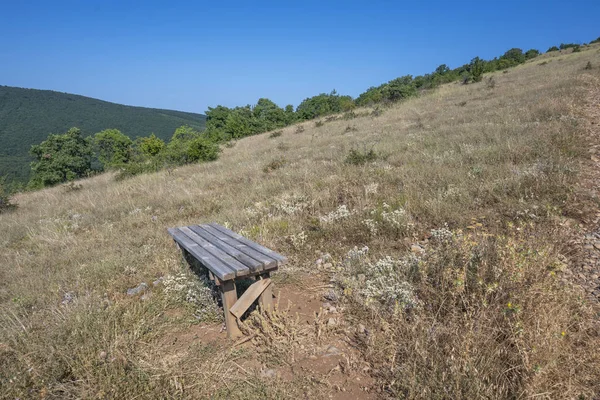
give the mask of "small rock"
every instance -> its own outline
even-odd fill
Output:
[[[261,377],[266,378],[275,378],[277,375],[277,371],[274,369],[266,369],[262,371],[261,372]]]
[[[323,296],[325,299],[333,302],[337,302],[339,300],[339,296],[336,294],[334,290],[330,289],[330,290],[323,295]]]
[[[367,329],[366,328],[363,324],[359,324],[357,330],[357,332],[361,334],[364,333],[366,334],[367,333]]]
[[[322,307],[324,307],[322,308],[326,310],[328,309],[332,306],[331,305],[329,302],[324,302],[326,303],[323,303]]]
[[[328,262],[329,263],[326,263],[322,266],[327,269],[331,269],[333,267],[332,263]]]
[[[323,261],[322,259],[317,259],[315,263],[317,264],[315,265],[320,265],[324,262]]]
[[[319,358],[315,355],[310,355],[308,358],[312,360],[315,360]]]
[[[339,349],[332,345],[328,346],[325,352],[325,356],[329,356],[336,355],[340,354],[341,352]]]
[[[101,361],[102,361],[106,360],[107,356],[107,353],[105,351],[101,351],[98,355],[98,359]]]
[[[337,310],[336,307],[330,307],[328,311],[331,313],[335,314],[336,312],[337,314]]]
[[[594,247],[598,250],[600,250],[600,242],[596,242],[595,244],[594,242]]]
[[[136,295],[145,291],[148,287],[148,285],[144,282],[141,283],[141,284],[134,288],[131,288],[127,290],[127,295],[132,296]]]
[[[161,277],[156,280],[153,282],[153,286],[156,286],[160,284],[164,279],[165,278],[161,276]]]
[[[335,318],[329,318],[327,322],[327,326],[336,326],[337,324],[337,322]]]
[[[419,245],[418,244],[415,244],[411,245],[411,252],[413,252],[415,254],[423,254],[425,251],[425,249]]]

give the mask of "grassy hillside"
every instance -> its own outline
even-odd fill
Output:
[[[504,73],[486,74],[483,82],[469,85],[451,84],[384,110],[359,109],[352,120],[332,117],[237,141],[215,162],[183,167],[117,182],[110,173],[81,181],[81,189],[58,187],[17,195],[18,210],[0,217],[0,397],[93,398],[394,398],[463,399],[484,398],[591,399],[600,395],[600,331],[594,291],[584,291],[575,280],[583,263],[586,280],[596,285],[600,263],[580,259],[579,244],[599,227],[597,159],[589,151],[600,148],[600,132],[589,122],[600,103],[600,48],[592,46],[578,53],[545,55]],[[167,233],[166,228],[211,221],[222,223],[289,257],[290,263],[274,275],[278,311],[268,318],[254,312],[245,321],[246,343],[228,343],[210,287],[190,272]],[[150,288],[142,296],[125,293],[145,281]]]
[[[28,152],[31,146],[45,140],[50,133],[63,133],[72,127],[79,127],[85,135],[92,135],[106,128],[116,128],[132,138],[154,134],[165,140],[169,139],[177,127],[186,124],[202,130],[205,124],[204,115],[176,111],[127,106],[76,95],[51,91],[0,86],[0,176],[8,176],[9,179],[26,180],[28,176],[30,159]]]

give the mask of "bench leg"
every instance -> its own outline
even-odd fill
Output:
[[[270,284],[262,293],[259,297],[259,304],[261,311],[268,313],[274,310],[273,303],[273,284]],[[261,276],[264,278],[269,278],[271,274],[266,273]]]
[[[233,280],[222,282],[220,286],[224,313],[224,317],[226,325],[228,338],[234,338],[241,335],[241,332],[238,327],[236,318],[230,312],[230,308],[234,305],[237,300],[237,294],[235,284]]]

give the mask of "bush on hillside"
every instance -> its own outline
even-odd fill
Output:
[[[557,46],[553,46],[549,48],[546,52],[547,53],[557,51],[559,51],[559,48]]]
[[[345,164],[358,165],[362,165],[368,162],[376,161],[377,157],[377,153],[372,149],[361,151],[357,149],[351,149],[345,160]]]
[[[4,177],[0,177],[0,214],[8,212],[13,210],[18,206],[13,203],[9,192],[6,185]]]
[[[95,134],[94,139],[94,144],[95,148],[98,153],[98,158],[103,165],[104,168],[114,168],[129,162],[131,160],[133,149],[133,141],[127,136],[116,129],[107,129]]]
[[[154,157],[160,154],[165,149],[166,145],[164,141],[153,134],[152,133],[149,137],[137,138],[135,147],[139,152],[141,156],[148,157]]]
[[[32,146],[30,153],[36,159],[31,163],[32,177],[30,183],[30,187],[37,188],[54,185],[84,177],[92,171],[91,164],[93,153],[91,141],[83,137],[81,131],[77,128],[71,128],[66,134],[51,134],[47,140],[38,145]]]
[[[479,82],[483,79],[484,67],[484,61],[478,57],[475,57],[471,62],[469,66],[469,70],[471,78],[474,82]]]
[[[219,155],[220,150],[218,145],[213,142],[202,136],[194,139],[188,144],[187,153],[187,158],[188,162],[202,162],[213,161],[217,159]]]

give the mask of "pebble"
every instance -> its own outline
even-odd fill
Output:
[[[327,326],[336,326],[337,324],[337,322],[335,318],[329,318],[327,322]]]
[[[261,377],[266,378],[275,378],[277,375],[277,371],[274,369],[266,369],[262,371],[261,372]]]
[[[127,295],[132,296],[136,295],[145,291],[148,287],[147,283],[143,282],[142,283],[137,286],[138,287],[131,288],[127,290]]]
[[[161,277],[154,281],[153,282],[153,286],[156,286],[160,284],[164,279],[165,278],[161,276]]]
[[[364,333],[366,334],[367,333],[367,329],[366,328],[363,324],[359,324],[357,330],[357,332],[361,334]]]
[[[425,249],[419,245],[415,244],[411,245],[411,252],[413,252],[415,254],[423,254],[425,251]]]

